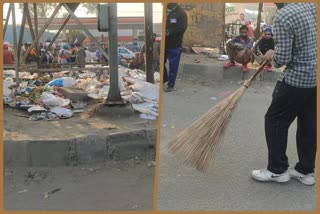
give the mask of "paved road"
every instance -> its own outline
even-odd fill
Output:
[[[184,165],[181,157],[170,154],[165,147],[169,139],[195,119],[201,115],[230,92],[238,88],[237,81],[231,80],[216,82],[206,76],[185,74],[179,73],[177,85],[177,91],[172,93],[165,93],[163,97],[163,105],[160,152],[160,157],[157,206],[159,210],[262,210],[314,210],[316,206],[316,186],[310,187],[293,180],[286,184],[270,183],[260,183],[253,180],[250,175],[252,169],[266,168],[267,156],[267,149],[264,136],[264,115],[270,103],[274,82],[266,82],[261,85],[257,82],[246,92],[233,116],[228,128],[224,142],[215,157],[213,172],[204,174]],[[295,134],[296,124],[294,123],[290,129],[287,155],[291,166],[297,162],[297,155],[295,147]]]
[[[154,168],[149,162],[135,159],[125,162],[102,164],[95,164],[76,167],[32,168],[6,168],[4,175],[4,208],[8,210],[89,210],[93,211],[98,210],[104,211],[117,210],[151,210],[153,206]],[[61,190],[56,192],[45,199],[43,193],[61,188]]]

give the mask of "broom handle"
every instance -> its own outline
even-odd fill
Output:
[[[263,69],[269,62],[268,60],[264,60],[263,62],[253,75],[252,75],[250,79],[246,80],[243,85],[244,86],[247,88],[249,87],[251,83]]]

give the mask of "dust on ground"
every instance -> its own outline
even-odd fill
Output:
[[[16,167],[12,168],[6,167],[4,171],[4,208],[7,210],[151,210],[153,206],[154,172],[154,162],[136,158],[123,162],[116,162],[110,163],[85,165],[74,167],[53,167],[55,168],[41,167],[34,168],[26,167]]]

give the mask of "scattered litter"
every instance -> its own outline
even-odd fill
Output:
[[[162,127],[166,127],[168,125],[164,124],[163,123]]]
[[[152,161],[148,163],[147,166],[150,167],[154,167],[156,165],[155,162],[156,161]]]
[[[85,111],[84,109],[75,109],[74,108],[73,113],[81,113]]]
[[[69,105],[71,101],[69,99],[65,99],[58,97],[57,97],[54,95],[47,92],[44,92],[42,95],[42,100],[43,104],[49,107],[50,108],[59,106],[64,107],[62,106],[67,106]]]
[[[229,59],[228,55],[220,55],[218,58],[218,60],[225,61],[225,60],[229,60]]]
[[[218,99],[216,97],[212,97],[209,99],[216,100]]]
[[[141,113],[152,116],[157,117],[158,113],[158,107],[155,103],[149,102],[143,102],[145,103],[133,104],[132,103],[132,108],[137,111],[141,112]]]
[[[90,171],[96,173],[99,168],[96,169],[92,168],[81,168],[81,170],[85,170]]]
[[[48,110],[40,106],[35,106],[28,108],[28,110],[26,111],[31,112],[41,112],[46,111]]]
[[[133,204],[132,209],[137,209],[138,207],[138,205],[134,205]]]
[[[55,113],[51,112],[42,112],[40,113],[36,113],[29,117],[29,120],[35,121],[40,120],[49,120],[47,121],[55,120],[59,119],[57,115]]]
[[[84,108],[87,104],[83,102],[72,102],[71,104],[74,109],[80,109]]]
[[[22,190],[18,192],[19,194],[29,191],[25,189],[26,190]]]
[[[176,128],[174,127],[176,126],[171,126],[172,129]]]
[[[61,107],[57,107],[53,108],[49,111],[52,112],[58,116],[58,117],[63,118],[68,118],[72,117],[73,113],[70,109],[65,108]]]
[[[92,78],[96,77],[96,74],[93,72],[85,72],[87,73],[79,74],[79,77],[84,79],[87,78]]]
[[[88,94],[88,98],[89,97],[93,99],[101,99],[101,97],[97,94],[90,93],[92,94]]]
[[[219,48],[202,47],[201,47],[192,47],[192,49],[196,54],[200,54],[200,53],[209,56],[207,57],[215,58],[219,57],[219,52],[220,52]]]
[[[142,113],[139,115],[140,118],[145,119],[151,120],[155,120],[158,118],[155,116]]]
[[[33,171],[29,171],[25,173],[24,178],[25,183],[29,184],[32,181],[39,182],[43,180],[47,177],[47,172],[39,172]]]
[[[105,97],[106,98],[107,97],[109,92],[110,86],[104,86],[99,92],[99,96],[101,97]]]
[[[237,82],[238,85],[241,85],[245,82],[242,80]]]
[[[74,78],[70,77],[60,77],[62,78],[55,79],[49,82],[48,85],[51,86],[67,87],[72,87],[76,82],[76,81]]]
[[[44,195],[44,199],[46,199],[51,195],[61,190],[61,188],[57,188],[59,189],[55,189],[49,192],[45,192]]]
[[[75,71],[70,71],[52,72],[48,74],[39,76],[36,74],[32,75],[28,72],[20,72],[21,82],[17,88],[14,81],[15,70],[5,70],[3,73],[3,103],[13,108],[18,108],[33,114],[24,117],[34,121],[43,120],[56,120],[62,118],[70,118],[73,113],[83,112],[87,103],[72,103],[68,94],[62,92],[61,87],[69,87],[75,89],[80,89],[86,92],[85,96],[94,99],[101,100],[105,99],[108,95],[110,87],[110,75],[106,72],[101,72],[98,66],[96,71],[91,71],[83,69],[81,72]],[[161,78],[159,72],[154,72],[155,85],[146,81],[146,75],[144,71],[136,69],[130,69],[120,66],[118,70],[119,76],[119,87],[122,99],[126,102],[132,104],[147,104],[143,107],[137,106],[141,111],[137,110],[141,113],[140,117],[150,120],[157,120],[158,112],[159,84]]]

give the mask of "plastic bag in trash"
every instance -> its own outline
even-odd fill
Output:
[[[72,117],[73,113],[70,109],[65,108],[61,107],[57,107],[53,108],[49,111],[55,113],[57,115],[61,118],[68,118]]]
[[[69,105],[71,101],[69,99],[65,99],[58,97],[54,96],[54,95],[47,92],[44,92],[41,97],[42,99],[43,104],[44,104],[49,107],[66,106],[68,106]]]
[[[66,87],[72,87],[76,82],[76,80],[74,78],[70,77],[60,77],[62,78],[55,79],[49,82],[48,85],[51,86]]]
[[[154,116],[158,116],[158,112],[157,107],[154,103],[146,102],[145,103],[133,104],[132,105],[133,109],[140,112],[145,114]]]
[[[39,112],[48,111],[46,109],[40,106],[33,106],[27,109],[29,110],[26,111],[31,112]]]
[[[150,115],[142,113],[139,115],[141,117],[139,118],[151,120],[155,120],[158,118],[155,116]]]
[[[12,92],[12,90],[8,88],[15,82],[11,81],[8,81],[4,80],[3,83],[3,96],[6,97],[10,96]]]
[[[104,86],[104,87],[100,89],[99,94],[98,94],[100,98],[105,97],[107,97],[109,92],[110,86]]]

